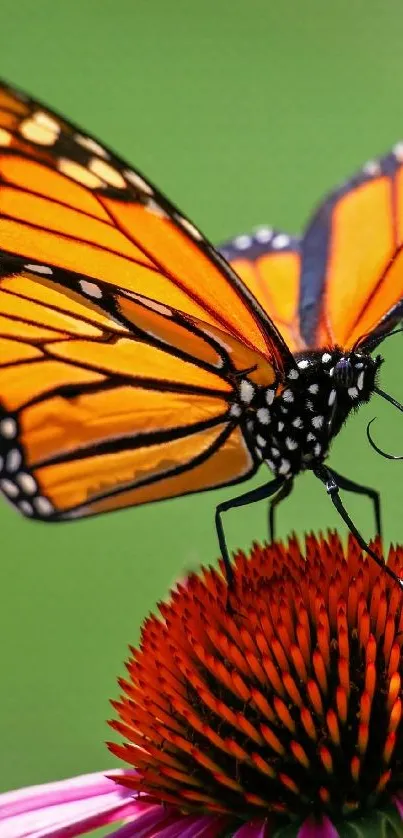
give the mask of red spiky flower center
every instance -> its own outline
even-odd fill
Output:
[[[112,751],[138,770],[138,775],[122,781],[156,800],[174,805],[184,811],[225,812],[246,820],[271,814],[292,818],[325,813],[334,818],[375,806],[403,786],[403,738],[401,720],[401,693],[403,624],[402,591],[350,540],[346,551],[335,534],[326,539],[307,538],[304,556],[295,538],[286,545],[255,546],[249,556],[238,552],[234,564],[235,585],[228,608],[228,590],[222,576],[215,569],[205,569],[172,592],[170,601],[159,605],[161,616],[151,616],[144,625],[139,649],[131,649],[127,680],[120,680],[123,696],[113,704],[120,718],[110,723],[126,740],[124,744],[109,744]],[[389,563],[398,575],[403,567],[403,547],[390,550]]]

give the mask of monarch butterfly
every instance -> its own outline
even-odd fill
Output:
[[[403,237],[403,148],[370,165],[323,204],[301,241],[260,230],[253,240],[243,236],[223,249],[237,273],[191,222],[148,181],[93,138],[26,95],[5,84],[0,85],[0,457],[2,493],[26,516],[49,521],[63,521],[243,481],[265,463],[275,474],[268,484],[217,506],[217,534],[230,581],[231,569],[221,519],[224,510],[273,496],[275,503],[291,491],[293,476],[309,468],[325,484],[332,500],[363,547],[381,563],[354,527],[338,495],[339,487],[364,492],[374,499],[380,529],[377,493],[340,477],[323,463],[330,443],[351,411],[377,393],[388,398],[375,384],[381,360],[369,354],[401,318],[403,293],[402,243]]]

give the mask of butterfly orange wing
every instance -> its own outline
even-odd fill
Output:
[[[220,245],[219,249],[276,325],[283,338],[292,352],[297,352],[305,349],[305,343],[300,333],[299,322],[299,303],[301,259],[299,238],[262,226],[250,234],[240,235]]]
[[[302,333],[315,345],[331,342],[349,349],[362,338],[379,333],[392,326],[400,316],[400,307],[403,296],[403,273],[396,270],[393,283],[386,281],[389,264],[403,241],[403,144],[398,144],[392,152],[377,160],[369,161],[358,174],[332,193],[321,205],[308,226],[303,239],[300,316]]]
[[[275,323],[293,352],[338,344],[348,350],[358,343],[362,345],[381,336],[401,319],[403,308],[403,257],[400,252],[403,240],[403,143],[398,143],[392,152],[377,160],[369,161],[359,173],[331,193],[317,209],[301,240],[262,227],[250,235],[242,235],[222,245],[221,250]]]
[[[292,358],[277,331],[256,299],[195,227],[144,179],[97,142],[34,101],[4,85],[0,89],[0,444],[1,490],[24,514],[53,520],[82,516],[243,480],[258,467],[246,439],[244,417],[238,403],[237,380],[244,371],[261,384],[274,384]]]

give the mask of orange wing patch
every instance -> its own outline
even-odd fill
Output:
[[[300,271],[301,265],[299,239],[275,231],[267,227],[261,227],[252,234],[239,236],[221,245],[220,250],[236,272],[276,325],[291,352],[298,352],[307,347],[300,334],[299,325],[299,313]]]
[[[231,432],[226,428],[220,431],[207,431],[191,436],[177,444],[180,455],[180,465],[175,466],[174,443],[164,456],[162,450],[154,449],[150,467],[147,460],[146,467],[156,469],[154,475],[148,475],[149,486],[141,473],[137,476],[137,485],[122,492],[111,493],[103,499],[93,501],[77,511],[79,515],[98,514],[126,507],[150,502],[156,500],[154,479],[158,479],[158,499],[162,500],[196,492],[217,488],[244,480],[255,472],[256,466],[238,427]],[[77,513],[73,512],[65,517],[74,517]]]
[[[300,305],[300,319],[301,331],[309,348],[338,344],[349,351],[357,342],[365,346],[366,336],[391,327],[397,322],[403,294],[403,279],[395,266],[390,274],[388,266],[403,242],[403,183],[402,176],[403,146],[399,143],[390,153],[376,160],[369,161],[357,175],[330,194],[315,213],[303,237],[301,249],[302,259]]]
[[[325,280],[324,301],[322,317],[326,324],[333,342],[350,348],[355,340],[375,325],[389,307],[382,303],[377,309],[371,304],[372,315],[369,315],[368,304],[384,271],[398,244],[396,228],[393,217],[393,206],[392,183],[388,178],[380,178],[344,195],[336,205],[332,221],[332,241]]]

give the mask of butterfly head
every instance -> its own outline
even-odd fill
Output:
[[[378,370],[383,361],[379,355],[374,358],[367,353],[354,351],[343,353],[335,349],[335,363],[329,368],[329,374],[332,378],[337,394],[341,396],[344,394],[359,402],[368,401],[373,391],[375,384]]]

